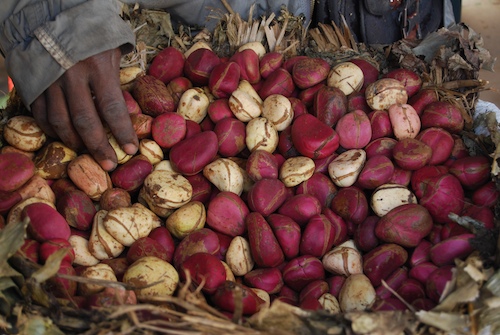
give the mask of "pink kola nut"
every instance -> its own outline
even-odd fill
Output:
[[[234,115],[229,106],[229,100],[227,99],[217,99],[212,102],[209,105],[207,110],[208,116],[213,123],[215,124],[219,121],[224,118],[234,118]]]
[[[363,272],[370,280],[373,286],[377,286],[381,284],[381,282],[406,262],[408,255],[407,251],[402,247],[393,243],[389,243],[380,245],[363,255]]]
[[[0,154],[0,171],[2,171],[0,178],[0,191],[7,192],[12,192],[16,190],[28,181],[35,173],[35,165],[31,159],[20,153],[10,152],[12,153],[4,153]]]
[[[47,240],[56,239],[56,238],[68,240],[71,233],[70,228],[63,216],[52,207],[44,203],[33,203],[26,206],[23,210],[21,215],[22,219],[29,218],[30,222],[28,226],[28,232],[30,236],[39,242],[44,242]]]
[[[385,156],[380,155],[371,157],[366,161],[364,166],[360,173],[356,182],[358,186],[364,189],[374,189],[382,185],[387,183],[394,174],[394,165],[390,159]]]
[[[278,162],[277,157],[270,153],[264,150],[256,150],[251,153],[246,162],[245,169],[249,176],[253,181],[257,181],[265,178],[272,179],[278,178],[279,173],[278,166]]]
[[[463,130],[465,121],[459,108],[449,102],[443,101],[436,101],[438,102],[433,102],[427,105],[423,112],[421,116],[421,120],[422,128],[436,127],[440,127],[445,129],[451,133],[454,134],[458,133]]]
[[[489,207],[494,207],[498,200],[500,195],[500,191],[496,187],[495,182],[491,181],[485,184],[474,191],[472,195],[472,200],[475,205]]]
[[[428,179],[434,177],[441,176],[448,173],[448,168],[442,165],[432,166],[427,165],[417,170],[413,171],[411,178],[411,186],[412,190],[418,199],[422,197],[428,185]]]
[[[331,155],[339,148],[339,135],[331,128],[317,118],[310,114],[305,114],[300,116],[292,123],[291,132],[292,141],[294,146],[300,154],[313,159],[320,159]]]
[[[372,135],[372,130],[370,121],[366,113],[360,110],[356,110],[346,114],[340,118],[335,127],[335,130],[339,136],[339,145],[346,149],[360,149],[365,147],[370,142]]]
[[[259,57],[255,51],[251,49],[244,49],[233,54],[229,60],[230,62],[234,62],[239,65],[240,69],[240,79],[248,81],[251,84],[256,84],[261,80],[260,65]]]
[[[276,267],[284,262],[284,254],[270,226],[262,215],[256,212],[252,212],[246,216],[245,220],[248,232],[248,238],[250,245],[250,250],[256,265],[263,267]]]
[[[322,173],[315,172],[309,179],[304,181],[297,186],[296,190],[296,194],[310,194],[316,197],[320,202],[322,207],[330,207],[331,202],[333,198],[337,192],[337,188],[328,176]]]
[[[212,94],[217,98],[229,98],[231,94],[238,86],[240,78],[240,67],[237,63],[233,62],[228,62],[226,63],[221,63],[214,67],[211,72],[209,79],[208,86]]]
[[[305,255],[311,255],[320,258],[333,247],[335,236],[334,227],[325,215],[317,214],[311,218],[305,226],[301,237],[300,250],[300,254]]]
[[[198,133],[202,132],[202,130],[201,126],[197,122],[190,120],[186,120],[186,133],[185,138],[189,138]]]
[[[334,212],[340,216],[346,221],[350,221],[357,225],[364,221],[368,215],[369,207],[367,198],[363,191],[360,188],[353,186],[348,187],[340,188],[336,195],[333,199],[331,204],[331,208]]]
[[[352,93],[347,96],[348,104],[347,111],[361,110],[368,114],[373,111],[372,110],[367,103],[364,91],[360,91],[362,92],[354,92]]]
[[[169,154],[170,161],[174,169],[184,175],[193,175],[202,171],[204,167],[215,159],[218,149],[218,143],[217,135],[212,131],[202,131],[202,132],[180,141],[171,148]]]
[[[390,71],[383,77],[388,78],[392,78],[398,80],[403,83],[407,92],[409,98],[411,97],[420,91],[422,84],[422,80],[418,74],[411,70],[404,68],[399,68]]]
[[[419,201],[421,205],[427,208],[435,222],[443,224],[452,221],[448,216],[451,213],[459,214],[462,210],[464,206],[464,191],[458,179],[454,176],[450,174],[444,174],[446,175],[430,178],[428,181],[428,185]]]
[[[311,217],[317,214],[321,214],[321,204],[317,198],[311,195],[307,194],[297,194],[287,199],[279,208],[277,212],[280,214],[288,216],[302,227],[306,224]]]
[[[248,285],[253,288],[258,288],[263,290],[270,294],[276,294],[280,292],[284,284],[282,275],[281,271],[277,268],[259,268],[251,271],[244,275],[244,282]]]
[[[185,60],[184,54],[178,49],[174,47],[166,47],[157,54],[153,59],[148,69],[148,74],[158,79],[167,84],[173,79],[179,77],[183,76],[183,71]]]
[[[208,85],[210,75],[212,71],[221,61],[217,54],[211,50],[205,48],[201,48],[192,52],[187,58],[184,64],[184,73],[187,78],[192,82],[194,86],[202,87]]]
[[[175,112],[175,103],[166,86],[163,82],[150,75],[145,75],[136,79],[132,91],[132,95],[139,105],[143,113],[150,116],[155,117],[167,112]]]
[[[421,116],[423,112],[423,111],[427,106],[430,103],[438,101],[438,95],[436,91],[432,89],[422,89],[408,100],[408,104],[412,105],[412,106],[415,110],[419,116]]]
[[[293,112],[293,120],[294,120],[299,116],[303,114],[308,113],[307,107],[304,102],[303,102],[299,99],[295,97],[290,97],[288,98],[291,104]]]
[[[271,179],[265,178],[255,182],[248,192],[247,199],[248,206],[251,210],[259,213],[265,216],[267,216],[276,211],[285,201],[287,197],[286,187],[282,181],[278,179]]]
[[[0,191],[0,215],[4,215],[8,213],[12,207],[22,200],[22,197],[20,193],[16,191],[10,192],[8,192]]]
[[[312,281],[325,278],[325,271],[322,263],[318,258],[308,255],[301,255],[289,261],[282,271],[285,285],[288,286],[298,292]]]
[[[464,259],[471,254],[474,250],[470,242],[471,239],[475,238],[475,235],[469,233],[451,237],[436,244],[430,250],[430,256],[431,260],[436,266],[441,267],[445,265],[453,265],[456,258],[460,259]]]
[[[394,172],[390,179],[389,179],[388,183],[397,184],[407,186],[409,186],[411,181],[412,171],[408,170],[405,170],[397,166],[394,167]]]
[[[48,258],[52,254],[60,249],[66,248],[67,252],[65,256],[62,258],[62,262],[72,264],[75,257],[75,253],[70,243],[65,239],[61,239],[57,238],[55,239],[48,240],[40,244],[39,251],[39,255],[40,261],[44,264]]]
[[[334,127],[340,118],[347,113],[347,98],[343,92],[338,88],[325,85],[318,90],[313,100],[312,113],[315,116],[329,127]]]
[[[215,256],[208,253],[198,253],[189,257],[182,263],[180,271],[180,277],[186,279],[188,271],[191,279],[197,286],[203,285],[201,289],[204,293],[213,294],[219,286],[223,285],[226,280],[226,271],[224,266],[220,260]]]
[[[339,293],[345,281],[346,277],[344,276],[338,275],[334,275],[336,276],[331,276],[325,279],[325,280],[329,286],[329,293],[336,297],[338,300]]]
[[[173,264],[177,270],[179,266],[190,256],[196,253],[203,252],[209,253],[213,255],[217,255],[220,249],[220,243],[217,234],[213,230],[206,228],[202,228],[192,232],[179,242],[175,250],[173,260]]]
[[[264,100],[269,96],[275,94],[280,94],[286,97],[291,97],[295,87],[291,74],[283,68],[278,68],[273,72],[263,81],[262,85],[258,91],[258,93],[262,100]]]
[[[245,202],[238,196],[234,192],[222,191],[212,198],[208,204],[206,223],[209,227],[216,231],[227,235],[233,237],[244,234],[246,230],[245,221],[246,216],[248,215],[250,211]]]
[[[396,292],[406,301],[412,304],[415,300],[425,298],[426,296],[425,289],[422,283],[415,279],[409,278],[400,286]]]
[[[154,118],[151,127],[151,133],[154,141],[158,143],[158,145],[164,149],[169,149],[179,142],[184,139],[186,134],[187,128],[185,119],[179,114],[172,112],[168,112]]]
[[[428,262],[423,262],[416,265],[412,267],[409,271],[409,277],[413,278],[419,281],[420,283],[425,284],[430,274],[438,268],[434,263],[427,261]]]
[[[292,77],[296,86],[300,89],[305,89],[313,86],[326,80],[328,76],[330,70],[330,66],[328,62],[320,58],[314,58],[308,57],[300,60],[295,63],[292,69]]]
[[[290,73],[293,71],[293,67],[294,67],[296,63],[302,60],[309,58],[308,56],[302,55],[296,55],[286,59],[282,65],[283,68]]]
[[[217,135],[218,143],[218,152],[221,156],[225,157],[229,157],[236,156],[246,148],[245,138],[246,136],[246,125],[241,121],[235,118],[226,118],[221,120],[216,123],[213,131]]]
[[[259,71],[262,78],[265,79],[275,70],[281,67],[283,63],[283,54],[276,52],[267,52],[260,60],[259,67]]]
[[[23,243],[21,247],[17,250],[17,253],[36,264],[39,262],[40,257],[40,251],[39,253],[41,243],[33,239],[27,238],[25,238]]]
[[[292,139],[292,126],[289,126],[279,133],[278,141],[278,145],[277,149],[280,154],[285,158],[299,156],[300,154],[295,147],[293,142]]]
[[[454,140],[450,133],[442,128],[435,127],[431,127],[424,130],[419,133],[416,138],[426,144],[432,148],[432,155],[430,160],[427,164],[433,165],[437,165],[445,163],[450,156],[454,145]]]
[[[158,242],[165,250],[164,258],[168,263],[172,262],[173,257],[176,245],[175,241],[168,229],[164,226],[160,226],[152,230],[148,236],[150,238]]]
[[[273,213],[266,218],[278,241],[284,254],[286,259],[291,259],[298,256],[301,236],[301,229],[299,225],[293,220],[289,217],[281,214]]]
[[[371,157],[379,155],[383,155],[391,159],[393,158],[393,149],[398,141],[396,139],[388,137],[383,137],[374,140],[369,143],[364,149],[366,153],[367,159],[371,158]]]
[[[129,91],[122,90],[122,92],[126,105],[129,114],[141,114],[142,112],[139,105],[132,95]]]
[[[140,154],[131,158],[130,160],[123,164],[118,166],[111,174],[111,179],[114,185],[127,191],[132,192],[138,190],[142,185],[147,176],[153,171],[153,166],[151,163],[144,155]]]
[[[396,143],[393,149],[393,158],[396,164],[402,168],[413,171],[423,167],[429,162],[432,156],[432,148],[423,142],[416,139],[410,138],[404,138]]]
[[[392,137],[393,131],[391,121],[388,112],[384,110],[377,110],[369,113],[368,116],[370,120],[372,131],[372,135],[371,139],[372,141],[378,138],[387,137]]]
[[[429,251],[432,246],[432,243],[425,239],[422,239],[419,244],[414,248],[409,260],[409,266],[414,267],[419,264],[427,262],[430,260]]]
[[[416,247],[424,237],[425,237],[430,233],[433,226],[433,221],[430,213],[424,206],[417,204],[405,204],[396,207],[380,218],[375,228],[375,234],[380,240],[389,243],[394,243],[406,247]]]
[[[486,156],[471,156],[458,159],[450,166],[449,172],[459,179],[463,187],[469,190],[473,190],[481,186],[491,179],[491,166],[490,159]]]

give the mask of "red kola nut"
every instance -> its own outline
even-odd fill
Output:
[[[36,241],[41,242],[57,238],[68,240],[71,233],[69,225],[61,214],[57,212],[57,210],[45,203],[37,202],[28,205],[22,210],[21,219],[23,220],[29,217],[30,223],[27,228],[29,233]]]
[[[276,157],[272,154],[264,150],[254,150],[247,159],[245,169],[249,176],[253,181],[257,181],[266,178],[270,179],[274,179],[278,178],[278,162]]]
[[[388,276],[385,279],[386,284],[393,290],[397,290],[402,284],[402,283],[408,279],[408,269],[405,267],[399,267]],[[381,285],[376,288],[376,294],[379,299],[387,299],[393,296],[391,291],[384,286],[385,285]]]
[[[92,294],[89,296],[85,297],[84,308],[90,309],[95,308],[105,308],[114,306],[129,305],[137,305],[137,300],[134,291],[126,290],[122,288],[106,287],[104,290],[98,293]]]
[[[301,59],[295,63],[292,69],[292,77],[296,86],[300,89],[305,89],[313,86],[317,84],[325,81],[328,76],[330,69],[330,65],[325,59],[308,57],[307,58]]]
[[[237,155],[245,149],[246,147],[245,139],[246,135],[246,125],[241,121],[235,118],[227,118],[220,120],[216,123],[213,131],[217,135],[218,143],[218,152],[221,156],[226,157],[232,157]]]
[[[151,133],[152,123],[154,119],[152,116],[144,114],[131,114],[130,117],[132,124],[133,127],[136,134],[139,139],[149,138],[151,137]]]
[[[422,128],[436,127],[440,127],[445,129],[451,133],[454,134],[458,133],[463,130],[465,122],[461,111],[458,107],[449,102],[445,101],[436,101],[438,102],[433,102],[427,105],[423,112],[421,116],[421,120]]]
[[[330,207],[333,198],[337,192],[337,188],[328,176],[322,173],[315,172],[309,179],[302,182],[297,186],[295,194],[310,194],[316,197],[320,202],[322,207]]]
[[[269,96],[275,94],[280,94],[286,97],[291,96],[295,88],[295,86],[291,74],[283,68],[278,68],[267,77],[264,81],[261,87],[258,91],[259,96],[264,100]]]
[[[458,159],[450,166],[449,171],[453,175],[458,178],[463,187],[469,190],[474,190],[481,186],[491,179],[491,166],[490,159],[486,156],[471,156]]]
[[[460,214],[464,206],[464,191],[458,179],[454,176],[450,174],[445,174],[445,175],[428,179],[428,184],[419,203],[423,206],[427,208],[435,223],[439,223],[443,224],[452,221],[448,216],[451,213]]]
[[[430,260],[429,251],[433,244],[427,240],[424,239],[414,248],[409,260],[409,264],[412,268],[421,263],[429,262],[428,261]]]
[[[168,255],[167,251],[163,245],[158,241],[150,237],[143,237],[136,240],[129,248],[126,254],[127,263],[132,264],[137,260],[143,257],[148,256],[154,256],[164,260],[168,262]]]
[[[38,263],[39,261],[39,253],[40,243],[34,239],[26,238],[23,243],[22,245],[17,251],[18,254],[34,263]]]
[[[250,212],[246,204],[239,196],[232,192],[226,191],[222,191],[213,197],[208,204],[206,223],[209,227],[216,231],[232,237],[240,235],[243,235],[246,230],[245,219]]]
[[[286,259],[291,259],[298,256],[301,237],[301,229],[299,225],[293,220],[289,217],[281,214],[274,213],[269,215],[266,219],[274,233],[275,236],[279,243],[284,254]]]
[[[413,171],[423,167],[429,162],[432,156],[432,148],[423,142],[413,138],[405,138],[398,141],[393,148],[393,158],[396,164],[402,168]]]
[[[184,77],[177,77],[173,79],[167,84],[167,89],[171,95],[174,101],[176,108],[177,108],[180,99],[183,93],[189,89],[191,89],[193,86],[191,82],[188,78]]]
[[[496,184],[492,181],[491,181],[478,188],[473,192],[472,197],[472,201],[475,205],[487,207],[494,207],[498,201],[500,195],[500,191],[497,189]]]
[[[135,99],[133,97],[129,91],[123,90],[122,91],[122,92],[126,105],[129,114],[141,114],[142,112],[139,105]]]
[[[58,250],[61,249],[66,249],[67,251],[66,255],[63,257],[62,261],[67,263],[72,264],[75,257],[75,253],[70,243],[66,239],[54,238],[56,239],[51,239],[41,243],[39,251],[40,255],[39,257],[41,262],[44,263],[47,261],[48,257]]]
[[[347,113],[347,97],[341,90],[335,87],[323,86],[317,92],[314,99],[313,104],[312,114],[318,118],[322,122],[331,127],[335,126],[335,125],[341,117]]]
[[[469,151],[461,137],[455,134],[452,134],[452,135],[454,139],[454,146],[451,153],[449,159],[443,164],[450,167],[456,160],[461,158],[470,156]]]
[[[297,291],[301,290],[312,281],[325,278],[325,271],[322,262],[318,258],[308,255],[301,255],[289,261],[282,271],[285,285]]]
[[[177,143],[170,149],[169,158],[173,168],[184,175],[193,175],[202,171],[204,167],[215,159],[218,149],[218,141],[216,133],[213,131],[203,131],[200,133],[196,134],[189,138],[184,139]]]
[[[308,113],[308,111],[306,105],[299,99],[294,97],[290,97],[288,98],[291,104],[293,112],[293,120],[295,120],[300,115]]]
[[[346,114],[339,119],[335,127],[335,130],[339,136],[339,145],[346,149],[360,149],[365,147],[370,142],[372,135],[372,130],[369,118],[366,113],[361,110],[356,110]]]
[[[437,165],[445,163],[450,156],[454,145],[454,140],[449,132],[442,128],[435,127],[431,127],[424,130],[419,133],[416,138],[426,144],[432,148],[432,155],[430,160],[427,164],[433,165]]]
[[[260,60],[259,67],[259,71],[262,78],[265,79],[273,72],[277,69],[281,67],[283,63],[283,54],[282,54],[278,52],[267,52]]]
[[[165,253],[162,258],[163,259],[170,263],[172,261],[176,245],[176,243],[173,238],[171,234],[165,226],[155,227],[149,234],[148,237],[156,241],[165,249]]]
[[[404,311],[408,309],[406,305],[400,300],[397,298],[392,297],[388,297],[387,299],[380,300],[380,299],[375,301],[373,305],[371,306],[371,310],[378,312],[379,311]]]
[[[211,299],[214,305],[227,312],[234,313],[236,308],[240,304],[243,315],[251,315],[256,313],[261,307],[264,301],[258,297],[256,293],[244,285],[231,281],[226,281],[217,288],[215,292],[211,295]]]
[[[354,186],[349,186],[351,187],[340,188],[336,195],[333,199],[331,205],[331,209],[345,220],[353,222],[355,224],[359,224],[365,220],[368,215],[369,205],[366,196],[363,191],[359,188]]]
[[[302,227],[308,222],[311,217],[317,214],[321,214],[321,204],[317,198],[309,194],[298,194],[288,198],[279,208],[277,213],[288,216]]]
[[[368,216],[368,217],[356,227],[354,234],[354,240],[357,247],[362,251],[367,252],[373,249],[378,246],[380,242],[378,238],[375,233],[375,228],[379,220],[379,217],[375,215]]]
[[[259,57],[255,51],[251,49],[243,49],[245,50],[238,51],[233,54],[229,60],[230,62],[234,62],[239,65],[240,69],[240,78],[247,81],[252,84],[258,83],[261,79],[261,75],[259,65]]]
[[[48,291],[52,293],[55,297],[60,298],[73,298],[76,294],[77,286],[77,282],[71,279],[61,278],[63,277],[54,276],[48,280],[47,285]],[[57,273],[72,276],[76,276],[76,272],[74,268],[71,264],[62,262]]]
[[[300,255],[311,255],[320,258],[333,247],[335,236],[334,227],[326,216],[321,214],[312,216],[305,226],[301,237],[300,248]]]
[[[21,195],[18,191],[8,192],[0,191],[0,215],[4,215],[8,213],[12,207],[18,203],[22,200],[23,200]]]
[[[471,254],[474,250],[471,244],[471,239],[475,238],[475,234],[468,233],[451,237],[436,244],[430,249],[430,257],[432,262],[439,267],[446,265],[453,265],[456,258],[460,259],[464,259]]]
[[[422,239],[428,235],[432,229],[433,223],[432,217],[426,208],[418,204],[405,204],[394,208],[382,217],[381,217],[376,226],[375,231],[376,236],[382,241],[389,243],[394,243],[406,247],[414,247],[418,245]]]
[[[407,302],[412,303],[417,299],[421,299],[426,297],[425,289],[422,283],[415,279],[409,278],[400,286],[396,292]]]
[[[285,60],[282,66],[285,70],[291,73],[293,70],[294,65],[298,62],[305,59],[309,58],[308,56],[302,55],[295,55],[297,56],[293,56]]]
[[[430,262],[422,262],[412,267],[409,272],[409,277],[410,277],[419,281],[420,283],[425,284],[429,275],[433,272],[438,268],[434,263]]]
[[[127,207],[132,205],[130,193],[123,189],[114,187],[106,190],[101,197],[99,201],[100,210],[101,209],[108,211],[121,207]]]
[[[325,86],[326,85],[322,82],[313,86],[300,91],[298,94],[297,99],[299,99],[307,108],[312,107],[314,100],[315,97],[317,93],[321,88]]]
[[[310,114],[305,114],[298,117],[291,126],[291,136],[293,145],[301,155],[314,159],[323,158],[332,155],[338,148],[340,139],[337,132],[314,116]]]
[[[175,249],[173,260],[173,263],[176,269],[190,256],[196,253],[200,252],[204,252],[209,253],[213,255],[217,255],[220,249],[220,243],[218,237],[216,233],[210,229],[206,228],[202,228],[202,229],[192,232],[188,235],[182,240],[180,242]]]
[[[294,146],[294,144],[292,140],[292,126],[289,126],[279,133],[278,144],[277,150],[285,159],[288,158],[297,156],[301,155],[298,151]]]
[[[339,245],[347,240],[348,236],[348,230],[347,223],[339,215],[334,212],[329,208],[323,206],[321,213],[327,217],[333,226],[335,234],[333,245],[335,246]]]
[[[411,178],[411,187],[416,196],[420,199],[423,195],[428,185],[429,185],[428,180],[433,177],[441,176],[448,173],[448,167],[441,165],[437,165],[435,166],[425,166],[417,170],[413,171]]]
[[[208,116],[215,125],[218,121],[219,121],[224,118],[234,118],[234,115],[229,106],[229,99],[217,99],[210,103],[207,110]]]
[[[196,286],[201,286],[201,290],[206,293],[211,294],[215,293],[215,292],[219,286],[223,285],[226,280],[226,271],[222,262],[214,255],[207,253],[196,253],[185,260],[182,264],[179,272],[182,279],[190,278]]]
[[[194,86],[199,86],[199,87],[208,85],[210,75],[215,66],[216,66],[220,63],[220,59],[211,49],[202,48],[194,51],[188,56],[185,62],[184,67],[184,73],[187,78],[192,82]]]
[[[81,230],[86,230],[91,227],[96,210],[94,203],[84,192],[77,189],[74,189],[66,192],[57,199],[56,204],[56,209],[62,214],[69,225]]]
[[[371,139],[372,141],[378,138],[386,137],[390,137],[393,135],[393,131],[391,121],[388,112],[384,110],[377,110],[367,114],[370,120],[372,131],[372,135]]]
[[[2,172],[0,179],[0,191],[7,192],[11,192],[16,190],[28,181],[35,174],[35,165],[31,159],[20,153],[12,152],[10,153],[4,153],[0,154],[0,169]]]
[[[143,113],[155,117],[166,112],[175,112],[175,103],[166,86],[163,82],[150,75],[145,75],[136,79],[132,91],[132,95],[138,103]]]
[[[246,216],[245,221],[248,232],[248,238],[250,245],[250,250],[256,265],[263,267],[275,267],[284,262],[284,254],[270,226],[261,214],[256,212],[252,212]]]
[[[427,297],[433,301],[434,303],[438,303],[443,292],[446,286],[447,282],[451,280],[453,276],[453,270],[454,266],[449,265],[447,266],[440,267],[430,274],[427,280],[426,285],[426,291]]]
[[[368,114],[372,112],[372,110],[368,104],[367,103],[365,96],[364,91],[360,92],[354,92],[348,95],[347,98],[348,103],[347,107],[347,111],[361,110]]]
[[[419,116],[421,116],[423,112],[423,111],[427,106],[430,103],[438,101],[439,98],[436,90],[430,89],[422,89],[408,100],[408,104],[412,105],[412,106],[415,110]]]
[[[201,125],[194,121],[190,120],[186,120],[186,134],[185,138],[189,138],[193,136],[194,135],[198,134],[203,131],[202,130]]]
[[[394,174],[394,165],[390,159],[382,155],[374,156],[368,159],[367,160],[360,173],[356,182],[356,185],[363,189],[374,189],[381,185],[387,183]]]
[[[364,149],[366,153],[367,159],[377,155],[383,155],[391,159],[393,158],[393,149],[398,141],[396,139],[387,137],[383,137],[374,140],[369,143]]]
[[[133,192],[139,189],[143,185],[144,181],[149,174],[153,171],[153,166],[146,156],[139,154],[131,159],[125,163],[117,167],[111,174],[111,179],[114,186],[118,187],[130,192]]]
[[[309,298],[318,299],[325,293],[329,292],[329,285],[327,281],[322,279],[320,280],[316,280],[311,282],[302,289],[299,294],[299,301],[304,301],[304,300]]]
[[[328,292],[337,298],[338,298],[340,290],[344,283],[346,278],[347,277],[339,275],[335,275],[327,278],[325,280],[329,286],[329,290]]]
[[[433,301],[427,298],[421,298],[414,301],[413,300],[412,306],[418,311],[424,310],[425,311],[429,311],[433,309],[436,305]]]
[[[212,190],[213,186],[203,174],[201,171],[200,173],[190,176],[186,176],[186,178],[192,186],[193,190],[191,201],[200,201],[206,205],[210,199],[212,194]]]
[[[270,294],[276,294],[280,292],[284,285],[283,278],[281,271],[277,268],[259,268],[251,271],[244,275],[244,281],[249,287],[262,289],[263,290]]]
[[[248,191],[247,200],[248,206],[251,210],[259,213],[265,216],[267,216],[276,211],[285,201],[287,197],[286,187],[282,181],[278,179],[269,179],[265,178],[255,182]]]
[[[348,60],[353,63],[359,67],[362,70],[364,78],[364,82],[362,88],[363,89],[367,87],[370,84],[374,82],[378,79],[379,75],[379,70],[370,62],[366,60],[362,59],[350,59],[352,60]]]
[[[389,180],[388,183],[393,184],[397,184],[407,186],[409,186],[412,174],[412,171],[408,170],[405,170],[397,166],[394,167],[394,172],[392,176]]]
[[[363,272],[370,280],[373,286],[377,286],[381,284],[381,282],[406,262],[408,255],[407,251],[402,247],[393,243],[389,243],[380,245],[370,251],[363,256]]]
[[[226,63],[221,63],[215,66],[212,70],[210,74],[208,85],[211,93],[217,98],[229,98],[232,92],[237,88],[240,78],[240,67],[238,63],[232,62],[228,62]]]
[[[183,75],[183,70],[185,61],[185,57],[183,53],[178,49],[174,47],[166,47],[157,54],[153,59],[148,69],[148,74],[151,75],[167,84],[173,79],[179,77]]]
[[[447,222],[447,223],[443,225],[441,230],[440,231],[441,241],[445,240],[451,237],[453,237],[459,235],[470,233],[471,232],[467,228],[462,226],[455,222]],[[462,210],[461,216],[469,216],[465,213],[465,209],[463,212]],[[464,206],[464,209],[468,207],[470,206]]]
[[[174,112],[167,113],[163,113],[162,115],[155,117],[152,122],[151,129],[153,140],[158,143],[158,145],[164,149],[169,149],[179,142],[184,139],[186,134],[187,128],[185,119],[181,115]]]
[[[388,73],[383,76],[386,78],[392,78],[398,80],[402,82],[407,92],[409,98],[414,95],[419,92],[422,85],[422,80],[418,74],[411,70],[403,68],[398,68],[388,72]]]

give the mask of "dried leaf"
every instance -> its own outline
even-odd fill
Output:
[[[423,323],[437,328],[450,333],[461,334],[470,334],[469,328],[469,316],[455,313],[448,313],[428,311],[421,310],[415,313],[419,320]]]
[[[310,313],[278,300],[275,300],[270,307],[263,309],[254,315],[248,320],[249,324],[256,329],[266,331],[275,334],[311,334],[310,330],[302,319],[310,316]]]
[[[21,274],[12,268],[8,263],[8,259],[17,252],[22,245],[23,245],[26,232],[26,228],[29,222],[30,221],[26,220],[17,224],[13,224],[7,225],[4,229],[0,231],[0,277],[8,277],[21,276]]]
[[[32,335],[36,334],[51,335],[64,335],[64,333],[54,324],[50,318],[34,315],[32,315],[23,322],[19,327],[19,335]]]
[[[55,276],[59,270],[62,260],[66,255],[68,253],[68,249],[64,248],[58,250],[49,256],[44,265],[31,276],[38,283],[42,283],[51,278]]]

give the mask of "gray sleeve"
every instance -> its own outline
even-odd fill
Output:
[[[4,0],[0,11],[0,48],[5,58],[5,64],[9,75],[13,80],[21,98],[27,107],[69,68],[78,62],[101,52],[119,47],[125,52],[131,51],[135,40],[134,35],[127,23],[123,21],[119,15],[120,3],[114,0]]]

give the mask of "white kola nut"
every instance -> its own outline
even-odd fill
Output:
[[[225,261],[221,261],[225,269],[226,275],[226,281],[231,281],[235,282],[236,280],[234,274],[228,265]]]
[[[258,56],[260,60],[266,53],[266,50],[262,43],[257,41],[253,41],[255,42],[250,42],[246,43],[239,47],[238,51],[241,51],[246,49],[250,49],[254,51]]]
[[[121,147],[115,138],[109,130],[107,133],[108,141],[113,149],[117,158],[117,163],[119,164],[123,164],[130,160],[133,156],[126,153]]]
[[[209,99],[202,88],[196,87],[187,90],[183,93],[180,99],[178,104],[177,113],[183,116],[185,119],[193,121],[197,123],[201,123],[206,116],[209,104]]]
[[[255,100],[250,94],[245,91],[238,89],[233,91],[228,101],[229,107],[232,112],[237,119],[243,122],[247,122],[251,120],[260,116],[262,112],[262,104]]]
[[[112,268],[108,264],[100,263],[86,268],[85,268],[80,275],[80,277],[91,279],[97,279],[117,282],[117,278]],[[104,290],[105,286],[89,282],[83,282],[78,284],[78,287],[80,295],[86,296],[97,293]]]
[[[336,297],[330,293],[325,293],[319,297],[318,300],[324,310],[328,311],[335,314],[340,313],[341,311],[339,303]]]
[[[341,310],[343,313],[358,311],[363,311],[372,306],[376,298],[376,292],[373,286],[367,276],[361,273],[359,273],[348,277],[344,283],[339,293],[339,302]]]
[[[227,250],[226,255],[226,262],[229,267],[235,276],[243,276],[252,270],[255,264],[251,254],[249,242],[245,238],[241,236],[235,236],[232,240]]]
[[[154,170],[167,171],[169,171],[175,173],[175,171],[170,161],[168,160],[162,160],[154,165]]]
[[[123,283],[135,286],[134,290],[139,300],[143,301],[153,297],[171,296],[175,291],[179,282],[179,275],[175,268],[169,263],[159,258],[152,256],[145,256],[132,263],[125,272],[123,278]]]
[[[362,255],[359,251],[353,248],[339,245],[328,252],[323,256],[322,261],[324,268],[328,271],[332,273],[347,276],[358,273],[362,273],[363,271]]]
[[[131,246],[137,239],[148,236],[151,231],[160,225],[161,221],[147,208],[140,204],[137,203],[132,206],[119,208],[109,211],[103,219],[103,224],[108,233],[112,236],[119,242],[125,246]]]
[[[182,239],[188,235],[192,232],[200,229],[204,227],[206,220],[206,212],[205,207],[202,202],[196,201],[191,201],[179,208],[166,219],[165,225],[169,232],[177,238]]]
[[[111,235],[109,233],[104,226],[103,220],[107,213],[107,210],[99,210],[95,215],[93,221],[92,230],[89,238],[88,247],[91,254],[96,258],[100,260],[110,259],[118,257],[122,253],[125,248],[125,246],[119,242]]]
[[[6,142],[18,149],[29,152],[34,152],[41,148],[46,141],[46,136],[33,117],[20,115],[19,116],[15,116],[8,120],[3,129],[3,136]]]
[[[162,149],[154,140],[148,139],[142,139],[139,144],[139,150],[140,154],[144,155],[150,162],[152,165],[156,165],[164,159],[164,154]]]
[[[54,209],[56,209],[55,202],[52,202],[46,199],[44,199],[37,197],[32,197],[24,200],[22,200],[12,207],[9,211],[6,221],[6,225],[12,224],[16,224],[22,221],[21,216],[22,216],[22,212],[25,207],[33,203],[37,203],[39,202],[44,203],[48,205]]]
[[[199,49],[205,49],[212,50],[211,46],[206,42],[201,40],[196,42],[184,53],[185,58],[188,58],[191,53]]]
[[[333,67],[330,71],[327,80],[327,85],[331,87],[336,87],[340,89],[346,96],[352,93],[360,90],[363,85],[364,81],[364,75],[361,69],[355,64],[351,62],[343,62]]]
[[[121,85],[125,85],[130,83],[134,81],[137,77],[141,76],[145,73],[144,72],[140,67],[131,66],[133,67],[128,67],[120,69],[119,77],[120,79],[120,83]]]
[[[399,206],[412,203],[416,204],[418,201],[414,193],[407,188],[406,186],[398,184],[383,184],[375,189],[372,194],[370,204],[372,209],[377,216],[381,217],[383,216],[393,209]]]
[[[403,83],[398,80],[391,78],[382,78],[371,84],[366,87],[365,94],[366,100],[371,109],[376,110],[387,110],[391,106],[395,104],[404,104],[408,102],[408,98],[407,92]]]
[[[272,153],[276,150],[279,140],[279,136],[278,132],[276,128],[272,122],[266,118],[262,117],[260,117],[253,119],[247,123],[246,128],[246,136],[245,141],[248,149],[252,152],[258,150],[263,150]]]
[[[247,93],[253,98],[254,98],[257,103],[262,104],[263,102],[262,98],[260,96],[252,85],[248,81],[243,79],[242,81],[241,79],[237,87],[237,90],[241,90]]]
[[[275,126],[278,131],[281,131],[291,125],[294,115],[292,106],[290,100],[286,97],[282,95],[278,94],[274,94],[269,96],[264,100],[263,105],[262,117],[269,119]]]
[[[219,158],[214,161],[206,165],[203,170],[203,174],[212,184],[216,186],[219,191],[227,191],[232,192],[238,195],[242,194],[244,183],[244,178],[242,172],[242,170],[237,163],[227,158]]]
[[[311,158],[303,156],[299,156],[295,157],[291,157],[285,160],[280,169],[279,174],[279,179],[284,183],[286,187],[292,187],[296,186],[312,177],[314,173],[315,169],[315,163]]]
[[[75,258],[73,262],[74,265],[87,266],[92,266],[97,264],[101,261],[95,257],[90,253],[88,243],[89,241],[83,237],[78,235],[71,235],[68,240],[72,247],[75,253]]]
[[[329,175],[332,180],[334,184],[340,187],[348,187],[353,185],[356,181],[366,161],[366,152],[362,149],[352,149],[342,153],[338,156],[329,164],[328,169]]]
[[[151,199],[156,206],[167,209],[175,209],[180,207],[187,203],[191,200],[193,190],[191,185],[187,179],[178,173],[165,170],[155,170],[146,177],[143,186],[144,193]]]
[[[263,306],[262,304],[261,308],[267,308],[269,307],[271,303],[271,299],[269,293],[262,289],[256,288],[249,288],[263,301]]]

